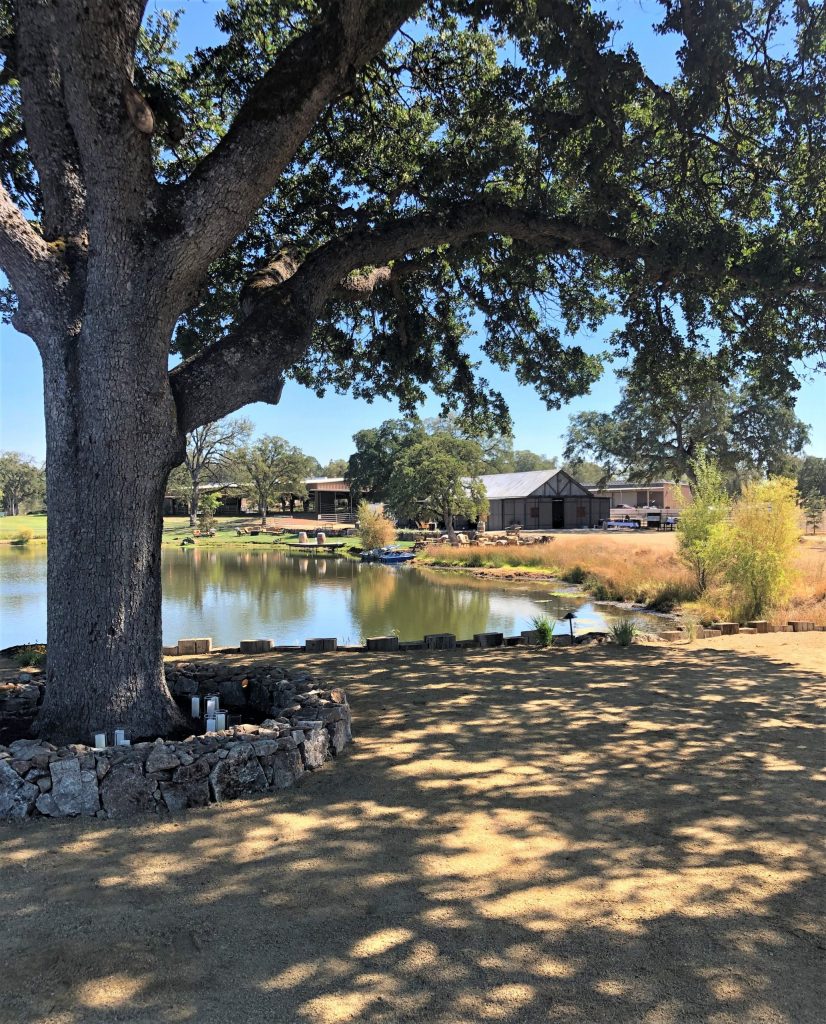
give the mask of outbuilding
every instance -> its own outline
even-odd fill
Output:
[[[595,527],[610,516],[610,498],[592,495],[588,489],[563,470],[549,470],[483,475],[481,480],[485,487],[490,507],[487,529],[504,530],[519,524],[525,529],[567,529]]]

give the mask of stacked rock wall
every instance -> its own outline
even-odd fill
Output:
[[[60,747],[38,740],[19,740],[0,748],[0,818],[19,819],[34,816],[60,817],[82,815],[117,818],[145,812],[175,811],[290,786],[307,770],[313,770],[341,752],[351,739],[351,714],[343,689],[322,690],[304,673],[290,679],[288,671],[268,667],[251,691],[249,678],[224,680],[225,703],[232,709],[242,700],[248,712],[259,709],[268,716],[258,724],[242,724],[223,731],[195,736],[177,742],[160,739],[127,747],[92,748],[82,745]],[[205,672],[203,681],[186,674],[182,686],[222,692],[213,672]]]

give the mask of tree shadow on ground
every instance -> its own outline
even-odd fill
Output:
[[[819,785],[821,673],[768,656],[729,649],[606,649],[558,652],[470,651],[427,656],[307,659],[348,687],[358,742],[338,762],[285,793],[152,821],[36,823],[2,829],[2,1020],[54,1022],[333,1022],[460,1021],[685,1024],[692,1021],[803,1024],[821,1020],[824,1003]],[[811,651],[825,649],[813,634]]]

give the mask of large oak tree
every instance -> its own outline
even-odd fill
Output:
[[[709,327],[735,362],[780,381],[793,359],[823,352],[824,11],[820,5],[732,0],[663,0],[661,31],[679,36],[679,75],[668,85],[651,79],[632,48],[617,49],[611,22],[578,0],[231,0],[218,18],[224,41],[183,61],[174,46],[174,19],[162,14],[146,21],[140,0],[2,0],[0,264],[8,276],[14,325],[34,339],[43,360],[49,501],[48,689],[39,728],[52,739],[77,739],[119,721],[140,736],[165,731],[177,718],[162,671],[160,607],[161,503],[167,474],[183,458],[185,434],[256,401],[277,402],[285,381],[396,396],[409,408],[431,387],[451,405],[502,418],[505,404],[479,375],[464,345],[473,313],[482,316],[486,356],[555,403],[584,392],[600,371],[600,362],[564,337],[616,310],[626,318],[617,346],[630,352],[648,345],[647,322],[663,300],[679,307],[683,345],[700,346]],[[172,351],[185,357],[170,370]]]

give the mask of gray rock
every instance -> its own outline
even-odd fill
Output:
[[[156,784],[152,781],[145,779],[138,763],[125,762],[112,767],[100,784],[100,795],[104,810],[113,818],[127,817],[134,814],[151,810],[155,804],[151,796]]]
[[[274,788],[281,789],[291,787],[304,771],[303,763],[300,755],[297,750],[281,752],[275,755],[272,762],[272,775],[271,784]]]
[[[155,772],[178,768],[179,764],[178,754],[160,739],[156,742],[146,761],[146,772]]]
[[[244,795],[265,790],[267,786],[266,776],[255,755],[251,744],[240,743],[231,745],[226,759],[215,765],[209,777],[211,789],[216,802],[220,802]]]
[[[342,719],[328,725],[327,729],[330,739],[330,745],[332,750],[335,755],[339,754],[347,744],[347,731],[345,723]]]
[[[8,764],[5,760],[0,760],[0,819],[22,819],[31,814],[40,791],[38,787],[22,779]]]
[[[83,803],[81,768],[77,757],[53,762],[50,766],[52,786],[49,796],[56,813],[63,816],[70,816],[82,813]],[[55,813],[43,811],[40,807],[43,813]]]
[[[49,763],[49,757],[55,748],[50,744],[46,745],[37,740],[18,740],[9,745],[9,749],[14,755],[15,760],[24,760],[33,762],[33,766],[44,767]]]
[[[270,738],[265,738],[255,741],[252,745],[256,756],[263,757],[273,754],[279,749],[278,740]]]
[[[313,730],[305,736],[304,741],[299,746],[305,766],[309,769],[319,768],[330,757],[329,742],[326,730],[322,728]]]
[[[165,804],[170,811],[178,811],[190,807],[206,806],[209,802],[209,785],[208,781],[209,765],[206,760],[202,759],[180,767],[175,772],[170,783],[161,783],[160,788]]]

